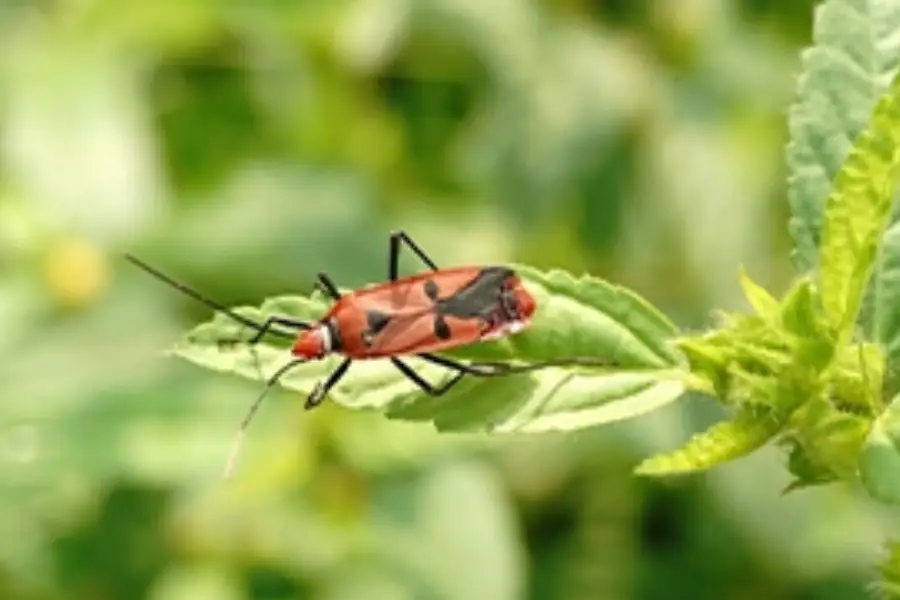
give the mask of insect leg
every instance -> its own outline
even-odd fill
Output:
[[[311,409],[319,405],[335,385],[341,380],[348,370],[353,361],[349,358],[343,361],[328,377],[324,382],[320,382],[306,400],[305,409]]]
[[[443,395],[464,377],[466,373],[461,371],[457,371],[454,377],[439,386],[435,386],[427,381],[406,364],[399,359],[395,358],[391,358],[392,363],[405,377],[417,385],[421,390],[430,395],[435,396]]]
[[[402,242],[418,256],[418,258],[423,262],[433,271],[437,271],[438,267],[434,262],[417,243],[410,238],[403,230],[397,230],[392,232],[390,236],[389,257],[389,280],[394,281],[398,278],[399,256]]]
[[[317,273],[317,285],[323,292],[334,300],[338,300],[341,298],[341,294],[332,279],[324,272]]]
[[[514,365],[498,362],[467,363],[428,353],[422,353],[417,356],[432,363],[456,370],[470,375],[484,377],[500,376],[535,371],[550,367],[571,366],[615,366],[614,362],[601,359],[586,358],[582,359],[572,358],[553,360],[523,365]]]
[[[491,376],[504,374],[513,366],[503,363],[487,363],[471,364],[440,356],[428,353],[421,353],[416,356],[427,361],[461,373],[476,376]]]

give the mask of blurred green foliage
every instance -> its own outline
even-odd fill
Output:
[[[711,306],[743,308],[735,273],[741,262],[770,289],[785,288],[790,271],[783,147],[799,47],[810,42],[811,6],[802,2],[476,2],[472,0],[0,1],[0,495],[0,599],[390,599],[859,598],[888,522],[878,509],[837,487],[778,496],[789,477],[770,451],[700,476],[665,484],[633,479],[629,473],[642,455],[674,446],[719,416],[705,403],[687,402],[609,430],[491,442],[472,436],[438,436],[425,425],[400,423],[327,405],[308,414],[295,394],[278,393],[254,422],[238,479],[219,481],[227,446],[256,386],[159,357],[179,333],[209,314],[122,263],[119,251],[131,250],[227,304],[256,303],[265,296],[310,290],[314,272],[324,269],[349,288],[384,274],[387,231],[402,226],[424,242],[441,264],[506,260],[590,272],[638,290],[687,328],[704,325]]]

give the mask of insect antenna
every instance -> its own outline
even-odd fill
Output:
[[[153,277],[199,302],[212,309],[221,313],[238,322],[259,332],[265,329],[270,333],[287,338],[293,338],[292,334],[275,329],[265,328],[262,324],[241,315],[210,298],[201,294],[197,291],[165,274],[129,253],[125,253],[124,257],[130,262]]]
[[[246,431],[255,414],[265,398],[271,390],[277,383],[283,375],[293,368],[307,361],[304,359],[295,359],[280,367],[267,381],[265,386],[249,409],[240,425],[232,446],[226,465],[224,476],[227,479],[233,475],[235,464],[243,444]]]

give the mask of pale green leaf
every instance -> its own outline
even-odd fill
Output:
[[[893,83],[888,94],[879,101],[869,126],[859,137],[836,177],[833,190],[827,200],[820,251],[820,273],[822,306],[832,325],[845,335],[850,334],[857,317],[866,287],[875,266],[882,237],[889,223],[894,195],[900,181],[900,78]]]
[[[900,400],[896,396],[890,406],[876,420],[869,434],[859,459],[859,470],[862,481],[871,496],[883,502],[900,504]]]
[[[539,305],[531,329],[506,339],[461,348],[450,354],[467,360],[511,360],[529,363],[569,357],[587,357],[615,361],[618,367],[552,368],[528,374],[485,379],[469,377],[440,398],[424,394],[385,360],[357,361],[331,395],[336,402],[352,408],[384,410],[392,418],[433,421],[444,430],[542,431],[575,429],[637,416],[677,399],[683,393],[688,373],[679,366],[679,355],[668,342],[677,333],[674,326],[649,304],[631,292],[591,277],[576,278],[559,271],[544,273],[525,266],[515,266]],[[245,339],[252,333],[222,314],[196,328],[172,352],[200,366],[257,380],[263,379],[289,360],[284,341],[266,341],[252,350],[245,344],[222,344],[223,340]],[[312,297],[280,297],[267,300],[260,309],[242,307],[239,312],[257,320],[273,313],[314,320],[324,315],[328,304],[317,294]],[[282,387],[306,394],[338,364],[339,357],[300,366],[281,378]],[[453,375],[447,370],[412,357],[405,360],[429,381],[437,383]]]
[[[884,346],[890,364],[900,364],[900,222],[894,222],[885,233],[878,263],[876,267],[877,271],[865,297],[859,320],[867,339],[880,343]]]
[[[681,448],[670,453],[651,457],[640,463],[634,472],[641,475],[658,476],[682,474],[711,468],[750,454],[762,446],[779,432],[784,424],[772,415],[751,416],[745,413],[734,420],[717,423],[708,430],[695,435]]]
[[[789,170],[790,229],[795,243],[794,262],[802,273],[816,266],[826,198],[830,195],[832,183],[858,135],[866,127],[876,102],[888,87],[900,57],[900,4],[891,0],[827,0],[815,9],[814,45],[802,52],[803,72],[798,80],[797,99],[790,111],[789,121],[790,141],[785,154]]]

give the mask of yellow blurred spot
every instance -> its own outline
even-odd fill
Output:
[[[687,0],[677,3],[659,1],[655,3],[653,14],[657,23],[663,30],[667,31],[678,41],[685,43],[690,43],[700,34],[714,25],[716,20],[726,17],[725,11],[703,0]]]
[[[317,502],[324,512],[334,519],[343,522],[353,521],[359,518],[369,499],[369,483],[363,474],[344,466],[335,465],[321,469],[315,481],[314,488]]]
[[[56,243],[49,250],[44,258],[43,275],[50,294],[62,305],[69,308],[78,308],[88,305],[104,293],[109,282],[109,271],[107,258],[96,246],[82,239],[71,238]]]

